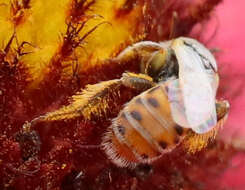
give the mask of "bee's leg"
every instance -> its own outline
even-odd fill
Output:
[[[105,115],[112,110],[110,110],[110,106],[111,102],[116,102],[120,97],[121,91],[120,91],[122,86],[136,90],[140,93],[154,86],[156,84],[152,80],[152,78],[147,76],[148,75],[140,74],[128,73],[124,73],[122,77],[118,79],[102,82],[94,85],[88,85],[85,90],[78,94],[72,97],[73,99],[72,105],[75,103],[80,104],[79,108],[79,112],[75,111],[76,114],[82,116],[86,119],[90,120],[92,115],[97,116]]]
[[[227,118],[229,111],[230,107],[228,101],[216,101],[216,106],[217,120],[217,124],[209,131],[203,134],[198,134],[190,130],[185,138],[183,145],[184,148],[190,153],[194,153],[201,150],[207,146],[212,140],[214,140],[218,133],[218,132],[223,126]]]
[[[142,73],[145,73],[145,71],[147,63],[154,53],[155,53],[163,49],[162,45],[159,43],[154,42],[150,41],[141,41],[143,42],[139,42],[127,47],[127,48],[120,52],[116,57],[107,60],[105,61],[109,64],[119,65],[127,70],[131,70],[133,67],[136,72],[136,70]]]
[[[70,119],[74,119],[79,117],[83,117],[87,120],[90,120],[92,115],[99,116],[109,111],[109,103],[111,99],[115,99],[119,98],[120,94],[120,87],[125,86],[132,89],[135,89],[140,92],[147,90],[155,85],[151,78],[146,75],[140,74],[128,73],[124,73],[121,79],[117,79],[108,81],[101,82],[93,85],[87,85],[85,89],[75,95],[72,96],[70,100],[70,104],[52,112],[49,112],[44,115],[38,117],[33,119],[30,123],[32,125],[38,122],[43,121],[54,121]],[[27,126],[26,124],[23,126]]]
[[[103,113],[108,109],[108,100],[109,98],[117,95],[119,87],[123,84],[122,83],[120,79],[117,79],[113,80],[101,82],[93,85],[87,85],[85,89],[80,92],[79,92],[71,97],[68,105],[62,107],[54,111],[46,113],[46,114],[33,119],[30,123],[32,125],[39,122],[46,121],[57,121],[70,119],[74,119],[79,117],[83,117],[85,118],[83,119],[90,120],[92,114],[99,116]]]
[[[138,91],[142,92],[146,90],[155,86],[157,84],[155,83],[154,83],[152,78],[150,76],[143,74],[138,74],[127,72],[128,73],[124,73],[121,79],[123,85],[130,88],[135,89]]]

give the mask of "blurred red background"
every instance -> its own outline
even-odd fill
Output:
[[[209,31],[213,31],[216,26],[217,30],[215,35],[208,45],[211,47],[221,49],[217,54],[219,62],[219,68],[221,75],[221,83],[219,91],[220,98],[228,99],[231,105],[229,117],[227,123],[226,123],[222,132],[222,137],[228,141],[232,141],[237,145],[242,146],[245,150],[245,129],[244,125],[245,121],[245,82],[244,84],[245,76],[245,58],[244,54],[245,44],[245,21],[244,16],[245,0],[239,0],[233,1],[231,0],[224,0],[217,8],[215,21],[209,27]],[[242,153],[235,156],[231,161],[231,167],[222,175],[222,184],[225,189],[237,189],[241,190],[245,189],[245,154]]]
[[[228,121],[226,124],[225,131],[230,133],[234,133],[239,129],[239,134],[245,138],[245,129],[242,124],[245,123],[244,110],[245,112],[245,90],[244,86],[245,72],[244,64],[245,60],[244,52],[245,46],[245,40],[244,36],[245,32],[245,24],[244,15],[245,1],[241,0],[231,1],[233,0],[226,0],[218,6],[216,13],[217,17],[217,32],[215,36],[211,41],[210,46],[215,48],[219,48],[221,50],[217,54],[219,58],[219,66],[221,74],[221,88],[224,98],[229,100],[231,104],[231,109]]]
[[[215,48],[219,50],[215,53],[218,59],[220,78],[219,98],[228,99],[231,105],[231,110],[227,121],[221,133],[220,137],[227,141],[227,149],[222,147],[207,151],[195,156],[189,158],[191,164],[187,166],[187,160],[184,165],[180,159],[178,167],[178,153],[171,155],[175,165],[180,171],[181,175],[176,175],[176,169],[163,161],[157,165],[155,173],[145,181],[139,183],[139,188],[150,189],[155,185],[161,189],[160,185],[172,185],[168,179],[172,179],[175,185],[185,185],[187,190],[190,184],[196,190],[197,185],[198,189],[241,190],[245,190],[245,128],[242,126],[245,121],[244,113],[245,109],[245,92],[244,87],[245,71],[243,51],[245,49],[244,28],[245,21],[244,20],[245,2],[241,0],[223,0],[223,2],[219,5],[211,18],[211,22],[206,25],[200,24],[197,28],[196,34],[198,39],[201,37],[203,42],[211,49]],[[34,162],[38,160],[22,160],[20,150],[19,143],[3,137],[4,147],[0,149],[4,159],[4,164],[0,164],[0,169],[3,168],[2,172],[5,176],[4,180],[16,186],[16,189],[21,189],[34,187],[42,181],[43,185],[47,182],[51,184],[50,187],[58,187],[62,181],[62,190],[67,182],[67,189],[72,188],[76,182],[77,171],[85,171],[86,175],[92,170],[91,179],[82,176],[78,181],[85,187],[90,185],[99,184],[103,190],[110,185],[113,189],[118,187],[114,184],[121,184],[128,183],[129,187],[136,180],[131,173],[125,170],[122,176],[119,168],[107,168],[107,159],[97,163],[95,162],[101,159],[94,156],[95,160],[91,159],[93,155],[88,153],[75,147],[73,154],[66,154],[72,145],[72,141],[77,142],[77,138],[89,136],[93,131],[93,125],[81,123],[76,124],[71,120],[71,128],[66,128],[69,122],[62,127],[63,131],[59,128],[53,128],[49,131],[44,129],[40,130],[42,138],[42,155],[40,156],[40,166]],[[52,77],[48,76],[46,78],[53,80],[53,83],[49,80],[41,89],[48,89],[42,92],[49,101],[56,100],[57,104],[62,104],[60,99],[64,98],[68,93],[56,98],[47,95],[60,93],[59,83],[56,82],[56,77],[60,77],[58,70]],[[180,13],[185,13],[181,6],[178,8],[178,3],[182,5],[195,2],[191,0],[177,1],[173,1],[155,0],[160,4],[164,2],[169,2],[173,4]],[[183,22],[182,26],[181,35],[188,34],[193,22],[193,18],[191,17]],[[153,13],[157,15],[157,22],[163,21],[162,26],[164,26],[171,17],[172,13],[166,12],[165,16],[166,20],[162,19],[161,14],[154,10]],[[21,175],[21,168],[25,172],[32,171],[36,164],[40,169],[32,175]],[[210,3],[202,6],[201,13],[207,11],[211,5],[216,0],[205,0]],[[229,142],[233,143],[236,147],[240,147],[243,151],[233,151],[233,148],[228,146]],[[20,107],[16,110],[20,110],[21,120],[29,120],[23,116],[23,112]],[[50,83],[54,84],[53,93],[49,92]],[[165,33],[159,37],[168,36],[168,28],[165,27]],[[90,161],[97,164],[87,168],[86,167]],[[106,80],[113,76],[105,75]],[[99,76],[100,80],[105,80],[103,76]],[[17,121],[19,127],[23,121]],[[22,149],[29,151],[29,146]],[[114,181],[110,183],[111,174]],[[9,99],[12,100],[11,93],[9,93]],[[84,126],[92,130],[84,130]],[[3,189],[1,185],[1,176],[0,179],[0,189]],[[200,186],[198,182],[207,186]],[[196,0],[196,2],[202,2],[202,0]],[[46,112],[42,107],[42,113]],[[188,155],[182,159],[188,159]],[[181,179],[184,181],[179,181],[174,179]],[[16,157],[16,159],[7,159],[9,158]],[[77,89],[69,87],[66,89]],[[48,104],[44,102],[43,107]],[[15,169],[16,165],[20,170]],[[12,120],[16,122],[14,116]],[[65,165],[65,170],[61,169]],[[105,176],[109,176],[108,181]],[[185,175],[186,172],[191,175]],[[171,5],[169,10],[172,11]],[[151,32],[155,35],[155,31]],[[97,155],[97,151],[93,154]]]

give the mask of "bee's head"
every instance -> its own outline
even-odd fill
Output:
[[[130,46],[121,52],[116,58],[116,60],[123,63],[128,62],[135,62],[139,63],[141,73],[151,76],[155,82],[165,81],[171,77],[173,77],[177,78],[178,76],[178,68],[179,66],[174,52],[171,47],[172,41],[160,42],[160,43],[148,41],[144,41],[137,43]]]
[[[198,67],[206,72],[207,76],[213,77],[214,76],[217,78],[217,65],[214,57],[210,51],[203,45],[197,41],[193,39],[184,37],[180,37],[173,40],[159,43],[162,49],[152,52],[150,57],[144,65],[144,70],[141,71],[146,74],[147,74],[153,78],[155,82],[165,81],[172,77],[179,78],[179,68],[182,63],[190,61],[194,63],[193,68]],[[188,63],[187,63],[185,66],[193,65]],[[217,79],[215,79],[217,84]],[[192,69],[191,67],[190,73]]]
[[[148,61],[145,68],[144,73],[152,77],[155,82],[165,81],[171,77],[178,78],[179,67],[177,61],[176,57],[173,50],[169,48],[164,48],[160,50],[155,52],[154,52]]]

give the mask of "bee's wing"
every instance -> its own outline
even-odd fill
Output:
[[[192,48],[184,44],[182,39],[176,39],[173,44],[172,47],[175,52],[176,57],[179,65],[179,78],[177,81],[169,83],[169,96],[172,96],[171,90],[174,89],[178,93],[177,97],[175,94],[175,103],[172,103],[171,108],[172,113],[176,122],[182,126],[192,128],[195,132],[200,133],[205,133],[211,128],[216,125],[217,121],[215,105],[216,88],[214,89],[209,77],[204,67],[202,57]],[[174,115],[177,114],[177,117]],[[176,86],[178,90],[176,90]]]
[[[168,96],[168,100],[169,100],[172,117],[175,122],[179,125],[186,128],[190,128],[190,126],[188,123],[185,111],[183,98],[181,88],[180,90],[179,84],[179,80],[177,79],[171,80],[171,79],[164,83],[163,82],[163,86],[164,86]]]

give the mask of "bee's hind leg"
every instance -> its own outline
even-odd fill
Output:
[[[114,103],[120,96],[120,87],[124,86],[128,88],[137,90],[139,93],[144,91],[156,85],[152,80],[152,78],[148,76],[143,74],[137,74],[128,72],[123,74],[123,75],[120,79],[116,79],[108,81],[104,81],[93,85],[87,85],[86,88],[71,97],[68,105],[62,107],[54,111],[49,112],[43,115],[33,119],[30,123],[32,125],[38,122],[47,121],[57,121],[70,119],[74,119],[82,116],[85,120],[90,120],[92,115],[99,117],[107,113],[110,109],[109,102],[113,99]]]
[[[127,88],[136,90],[138,94],[146,90],[155,86],[155,84],[152,79],[152,78],[146,75],[142,74],[138,74],[127,72],[123,73],[122,77],[119,79],[101,82],[97,84],[92,85],[88,85],[86,89],[81,92],[82,93],[74,96],[73,95],[73,99],[79,99],[84,102],[82,108],[81,106],[80,112],[84,117],[86,119],[90,119],[92,115],[96,116],[100,116],[106,114],[111,111],[110,105],[110,102],[117,102],[117,101],[120,97],[121,92],[122,88],[121,87],[123,86]]]

